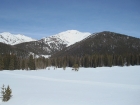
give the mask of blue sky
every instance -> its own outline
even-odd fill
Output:
[[[29,36],[36,39],[41,39],[41,38],[56,34],[63,31],[70,30],[77,30],[83,32],[89,32],[91,33],[103,31],[111,31],[129,35],[132,36],[140,38],[140,0],[0,0],[0,32],[9,32],[15,34],[23,34],[27,36]]]

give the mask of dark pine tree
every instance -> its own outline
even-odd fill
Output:
[[[10,54],[5,54],[3,58],[4,65],[4,69],[7,70],[9,70],[10,58]]]
[[[29,59],[28,65],[30,70],[35,70],[35,60],[33,59],[33,55],[31,55],[30,54]]]
[[[14,60],[14,55],[12,55],[14,54],[10,55],[10,61],[9,66],[9,70],[14,70],[15,69]]]
[[[2,56],[0,54],[0,70],[3,70],[4,68],[4,64]]]
[[[25,68],[25,60],[23,58],[21,68],[23,71]]]

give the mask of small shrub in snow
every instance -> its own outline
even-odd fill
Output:
[[[72,70],[78,71],[79,69],[79,65],[78,64],[74,64]]]
[[[11,91],[9,84],[6,89],[5,87],[4,84],[1,89],[2,99],[3,102],[5,102],[9,100],[12,96],[11,93],[12,95],[12,89]]]

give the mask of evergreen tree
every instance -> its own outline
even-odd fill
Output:
[[[97,66],[97,60],[95,55],[92,55],[91,58],[91,63],[92,61],[91,67],[92,67],[96,68]]]
[[[4,69],[7,70],[9,70],[10,56],[10,54],[5,54],[3,58],[4,65]]]
[[[31,55],[29,56],[29,60],[28,64],[30,65],[28,65],[30,70],[35,70],[35,60],[33,59],[33,55]]]
[[[23,71],[25,68],[25,60],[23,58],[21,68]]]
[[[28,70],[29,69],[28,60],[29,59],[24,59],[25,61],[25,70]]]
[[[126,54],[126,65],[129,66],[130,66],[130,56],[131,58],[130,54]]]
[[[85,55],[84,58],[84,67],[89,67],[90,61],[89,55]]]
[[[135,58],[134,59],[134,54],[131,54],[130,60],[130,64],[133,66],[134,66],[134,62]]]
[[[6,89],[5,87],[4,84],[1,89],[3,89],[1,91],[2,97],[2,101],[6,102],[7,101],[13,96],[11,95],[12,93],[12,89],[11,91],[9,84]]]
[[[62,59],[61,62],[62,67],[66,67],[67,65],[66,61],[65,56],[60,59]]]
[[[57,58],[55,58],[54,61],[54,65],[57,69],[58,63],[57,62]]]
[[[4,101],[5,92],[5,88],[4,83],[1,89],[2,101]]]
[[[63,70],[67,69],[66,68],[66,61],[64,61],[63,64]]]
[[[103,65],[103,55],[98,55],[98,60],[99,58],[98,62],[99,60],[99,67],[102,67]]]
[[[137,65],[140,65],[140,54],[138,54],[137,57]]]
[[[14,70],[15,69],[14,64],[14,56],[12,55],[11,54],[9,66],[9,70]]]
[[[12,95],[11,96],[12,91],[9,86],[10,85],[8,85],[5,91],[6,95],[5,93],[6,102],[7,101],[10,99]]]
[[[21,70],[22,60],[22,59],[18,57],[15,56],[15,68],[19,70],[20,68]]]
[[[121,54],[119,57],[118,55],[118,66],[124,66],[123,56],[122,58]]]
[[[112,55],[108,55],[108,66],[111,67],[112,67],[113,60],[113,56]]]
[[[0,55],[0,70],[3,70],[4,68],[4,64],[3,59]]]
[[[81,67],[84,67],[84,57],[82,55],[81,60]]]

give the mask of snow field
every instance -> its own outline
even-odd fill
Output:
[[[12,95],[14,96],[7,102],[0,102],[0,105],[55,105],[140,105],[140,71],[140,66],[131,66],[127,67],[114,67],[86,68],[80,68],[78,72],[70,70],[72,69],[70,68],[66,68],[66,70],[61,69],[63,68],[58,68],[54,70],[54,68],[43,70],[28,71],[24,70],[24,71],[20,70],[10,71],[4,70],[6,71],[0,71],[0,85],[1,87],[4,83],[6,85],[10,85],[11,88],[13,92]]]

